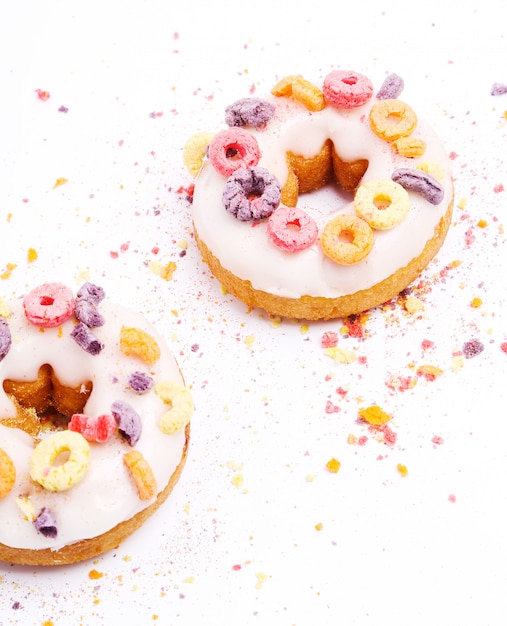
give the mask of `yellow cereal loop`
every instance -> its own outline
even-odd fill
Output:
[[[192,397],[189,391],[182,385],[174,381],[166,381],[155,384],[155,391],[165,404],[171,405],[171,407],[163,416],[160,423],[160,429],[165,434],[173,434],[185,427],[190,421],[193,411],[194,406]]]
[[[196,177],[202,166],[204,158],[206,154],[206,148],[214,137],[214,133],[206,132],[201,132],[193,135],[188,139],[183,148],[183,162],[190,174],[194,177]]]
[[[120,333],[120,348],[123,353],[128,356],[133,355],[138,357],[149,364],[153,364],[159,359],[161,354],[159,346],[155,339],[148,333],[140,329],[133,327],[128,327],[122,326]]]
[[[90,456],[90,447],[84,436],[75,431],[65,430],[52,433],[40,442],[34,449],[30,462],[30,475],[33,480],[49,491],[61,491],[69,489],[83,478],[89,468]]]
[[[372,249],[374,242],[373,230],[367,222],[357,216],[348,214],[340,214],[325,224],[321,239],[321,246],[325,254],[338,264],[349,265],[357,263],[366,257]]]
[[[422,139],[411,137],[402,137],[392,142],[393,148],[402,156],[409,158],[417,158],[424,155],[426,148],[426,142]]]
[[[144,501],[149,500],[156,496],[157,492],[157,483],[151,467],[139,450],[132,450],[124,454],[123,459],[124,463],[128,470],[137,488],[139,499]]]
[[[409,135],[413,131],[417,124],[417,116],[411,107],[402,101],[397,99],[387,99],[376,102],[372,107],[370,111],[370,121],[371,127],[375,134],[382,139],[390,142]]]
[[[292,96],[297,101],[304,105],[309,111],[318,111],[323,110],[326,104],[323,92],[312,83],[304,78],[300,75],[291,75],[278,82],[272,90],[271,93],[276,96]]]
[[[360,186],[357,190],[354,199],[354,208],[357,215],[368,223],[373,229],[380,230],[387,230],[397,225],[407,217],[410,209],[410,201],[408,192],[400,185],[389,179],[377,180],[370,181]]]
[[[13,462],[8,454],[0,447],[0,499],[6,496],[13,488],[16,478],[16,470]]]

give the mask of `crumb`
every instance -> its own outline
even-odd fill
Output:
[[[359,410],[359,414],[360,418],[366,422],[371,425],[381,425],[385,424],[391,420],[391,416],[378,406],[374,405],[369,407]]]
[[[318,531],[321,531],[323,528],[323,524],[320,522],[315,525],[315,529]]]
[[[90,579],[95,580],[99,579],[103,577],[103,573],[99,572],[95,569],[91,569],[88,575]]]
[[[408,475],[408,471],[405,465],[399,464],[397,466],[397,470],[400,474],[402,477],[406,477]]]
[[[341,466],[341,464],[337,459],[333,457],[326,464],[326,468],[329,472],[333,473],[337,473],[339,470]]]

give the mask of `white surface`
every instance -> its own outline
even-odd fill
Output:
[[[89,563],[43,570],[0,564],[0,624],[108,624],[120,616],[137,625],[260,624],[311,626],[318,624],[480,626],[505,624],[507,571],[505,379],[507,327],[505,304],[506,244],[503,227],[507,181],[505,162],[507,96],[490,97],[493,82],[507,82],[505,24],[495,2],[448,4],[431,0],[414,6],[392,1],[350,3],[336,12],[336,2],[307,3],[167,2],[19,2],[2,4],[0,24],[0,264],[2,297],[18,296],[43,281],[60,280],[75,289],[85,277],[103,286],[109,298],[141,309],[171,341],[196,403],[190,455],[183,475],[169,502],[119,549]],[[341,332],[342,320],[310,325],[288,320],[278,324],[225,295],[202,263],[193,243],[189,206],[178,189],[192,183],[181,162],[181,145],[196,131],[215,129],[226,104],[255,90],[261,96],[284,74],[300,73],[317,83],[335,66],[364,72],[378,86],[388,72],[405,77],[404,99],[431,121],[454,158],[458,208],[442,252],[422,276],[424,313],[410,316],[400,300],[369,313],[365,340],[341,337],[338,345],[364,358],[342,365],[324,354],[320,340],[325,331]],[[358,408],[377,403],[390,414],[397,442],[391,447],[377,440],[358,419]],[[456,367],[455,353],[473,336],[484,342],[484,352]],[[386,383],[397,376],[419,378],[414,388],[395,392]],[[423,363],[438,366],[444,371],[433,383],[415,374]],[[178,265],[169,282],[153,271],[152,261]],[[342,461],[337,475],[324,467],[332,456]],[[350,435],[369,437],[364,447],[347,442]],[[46,103],[36,97],[38,87],[51,93]],[[38,260],[27,262],[27,248],[37,249]],[[402,478],[396,465],[405,465],[409,474]],[[342,410],[327,414],[328,401]],[[481,298],[482,307],[471,307],[472,298]],[[423,339],[435,344],[424,352]],[[53,189],[59,177],[69,181]]]

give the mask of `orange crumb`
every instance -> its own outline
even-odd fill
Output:
[[[61,178],[57,178],[55,183],[53,187],[53,189],[64,184],[68,182],[68,179],[67,179],[63,177],[59,177]]]
[[[27,254],[27,258],[29,263],[34,261],[38,258],[38,254],[36,250],[33,248],[29,248]]]
[[[9,263],[6,265],[6,269],[0,276],[1,279],[7,279],[11,277],[12,271],[18,266],[15,264]]]
[[[372,425],[380,425],[385,424],[391,420],[391,416],[381,409],[379,406],[374,405],[369,407],[359,410],[359,415],[361,419]]]
[[[480,298],[476,297],[474,297],[471,302],[470,305],[470,306],[474,308],[478,308],[482,305],[482,301]]]
[[[95,569],[91,569],[88,575],[90,579],[96,580],[101,578],[103,577],[103,573],[100,572]]]
[[[333,457],[326,464],[326,466],[327,470],[333,473],[337,473],[339,470],[341,466],[341,464],[338,460]]]
[[[347,438],[347,443],[352,445],[357,443],[357,437],[353,434],[349,434]]]
[[[485,228],[487,225],[487,221],[483,219],[482,219],[478,221],[477,226],[481,228]]]
[[[429,365],[421,365],[417,370],[417,376],[424,376],[427,380],[432,381],[434,380],[443,373],[443,370],[435,366]]]
[[[397,469],[401,476],[403,477],[407,476],[408,472],[407,468],[405,465],[399,464],[397,465]]]

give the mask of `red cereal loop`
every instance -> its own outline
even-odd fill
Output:
[[[295,252],[310,247],[317,240],[318,234],[318,227],[312,217],[303,210],[296,207],[291,207],[281,206],[271,214],[267,224],[267,232],[272,242],[278,247],[287,252]]]
[[[73,315],[74,311],[74,299],[71,289],[60,283],[55,282],[43,284],[37,287],[25,296],[23,303],[25,315],[31,324],[44,328],[49,328],[59,326]]]
[[[257,141],[253,135],[240,128],[230,128],[217,133],[210,143],[208,149],[208,157],[214,168],[221,174],[227,177],[231,176],[238,168],[249,168],[258,164],[261,154]]]
[[[336,70],[329,73],[324,80],[323,89],[324,96],[329,103],[337,107],[348,109],[358,107],[366,103],[371,97],[373,93],[373,85],[370,80],[364,75],[357,72],[346,70]]]

